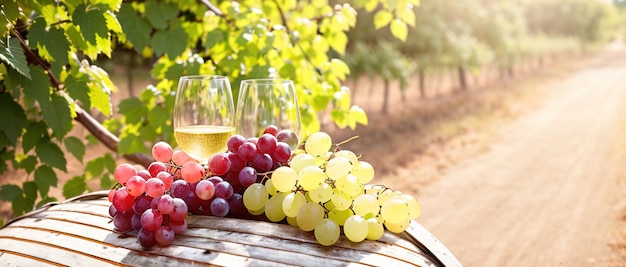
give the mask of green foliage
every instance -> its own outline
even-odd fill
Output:
[[[407,39],[407,25],[415,25],[412,8],[419,3],[415,0],[378,0],[332,5],[326,0],[299,3],[293,0],[220,2],[194,1],[155,0],[124,2],[120,0],[78,1],[72,0],[50,1],[22,1],[8,0],[2,2],[2,17],[6,26],[0,28],[0,118],[4,122],[0,126],[0,174],[10,168],[26,170],[27,176],[21,185],[7,184],[0,187],[2,200],[12,202],[14,215],[19,215],[54,199],[48,195],[50,187],[58,185],[57,172],[67,170],[66,154],[70,154],[82,163],[94,136],[89,136],[87,145],[80,138],[68,135],[78,121],[89,125],[78,115],[101,114],[107,118],[102,124],[119,137],[118,150],[87,161],[84,174],[74,177],[62,186],[63,197],[71,197],[92,189],[87,186],[89,179],[100,179],[100,187],[107,188],[114,184],[111,174],[115,166],[115,157],[138,153],[149,153],[151,145],[161,139],[174,144],[171,117],[178,78],[183,75],[202,74],[226,75],[230,78],[235,97],[242,79],[278,76],[293,80],[297,87],[305,135],[320,129],[317,112],[331,108],[337,126],[354,128],[358,124],[368,124],[365,111],[349,103],[349,89],[341,87],[350,69],[338,56],[344,54],[348,42],[347,31],[355,26],[357,15],[355,7],[361,7],[377,16],[388,16],[383,23],[377,22],[376,28],[391,27],[398,39]],[[106,72],[95,64],[117,55],[132,52],[154,62],[150,73],[157,83],[144,89],[139,96],[121,100],[117,114],[112,114],[111,94],[117,90]]]

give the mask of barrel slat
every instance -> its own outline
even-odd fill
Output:
[[[214,241],[199,248],[211,251],[217,250],[223,253],[229,252],[237,255],[255,258],[264,258],[288,264],[300,264],[304,257],[317,257],[326,261],[330,264],[338,264],[338,261],[358,263],[358,259],[367,257],[370,265],[400,266],[408,263],[420,265],[427,265],[416,260],[427,256],[418,254],[419,250],[413,245],[413,251],[396,245],[392,242],[387,244],[371,241],[365,241],[358,244],[353,243],[342,237],[338,243],[330,249],[317,245],[312,234],[291,226],[271,223],[228,218],[222,218],[203,216],[190,217],[190,227],[186,233],[175,240],[176,244],[182,244],[183,238],[192,239],[185,245],[198,247],[199,240],[205,239]],[[56,206],[47,211],[36,214],[34,218],[43,219],[43,218],[61,220],[73,223],[77,222],[107,229],[106,234],[113,230],[113,223],[102,224],[102,216],[91,213],[83,214],[85,206],[75,204],[61,209]],[[88,232],[93,233],[88,229],[83,229],[79,226],[60,224],[57,230]],[[399,242],[396,236],[387,233],[389,239]],[[94,237],[95,241],[102,237]],[[294,253],[299,254],[294,259]],[[249,249],[253,246],[257,249]]]
[[[259,266],[280,266],[282,263],[260,259],[254,259],[249,257],[191,247],[179,246],[175,244],[167,248],[145,249],[138,245],[134,236],[127,236],[96,228],[90,230],[85,230],[86,225],[75,225],[75,227],[67,227],[70,222],[48,219],[43,224],[41,219],[26,218],[4,229],[0,235],[0,239],[8,239],[18,237],[30,237],[34,240],[25,240],[50,245],[71,248],[76,252],[87,254],[95,258],[99,258],[112,264],[116,262],[127,265],[138,266],[145,266],[157,263],[167,266],[186,265],[218,265],[225,266],[253,264]],[[72,229],[77,233],[69,233],[57,230],[56,229]],[[46,226],[40,228],[36,228],[38,224]],[[84,233],[83,237],[78,233]]]
[[[85,255],[73,249],[42,243],[25,239],[18,238],[0,237],[0,250],[16,252],[26,252],[36,258],[46,259],[46,260],[57,263],[61,265],[72,266],[76,266],[80,265],[85,266],[104,266],[111,265],[109,262]]]
[[[317,244],[312,232],[304,232],[297,227],[263,221],[207,216],[188,216],[189,228],[185,234],[176,236],[173,244],[167,247],[143,248],[136,241],[136,231],[125,234],[115,233],[113,224],[108,212],[110,203],[106,200],[106,194],[91,194],[84,198],[77,198],[69,202],[53,205],[26,215],[10,223],[0,230],[0,240],[18,240],[22,244],[13,250],[1,246],[0,263],[4,260],[10,263],[30,261],[45,260],[57,261],[58,256],[68,254],[59,264],[74,265],[77,259],[88,258],[79,265],[90,265],[84,263],[140,266],[155,265],[178,266],[182,265],[261,266],[302,265],[312,266],[434,266],[433,262],[444,267],[431,253],[439,253],[443,251],[432,251],[421,242],[421,238],[429,238],[433,236],[414,221],[409,232],[399,235],[387,232],[377,241],[366,240],[359,243],[353,243],[342,236],[336,244],[330,247],[325,247]],[[33,245],[38,246],[41,253],[32,255],[24,260],[20,253],[31,252]],[[432,237],[429,241],[438,241]],[[445,247],[441,246],[445,254]]]
[[[61,266],[66,266],[59,264],[43,259],[37,258],[31,255],[16,252],[12,251],[0,250],[0,266],[15,267],[21,266],[38,267]]]

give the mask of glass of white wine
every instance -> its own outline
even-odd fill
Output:
[[[192,157],[202,162],[208,160],[213,154],[225,151],[228,139],[235,131],[235,114],[231,88],[228,78],[224,76],[200,75],[193,76],[182,76],[179,80],[176,96],[173,118],[175,138],[180,148]]]
[[[236,124],[237,132],[246,138],[261,136],[267,127],[272,125],[278,127],[279,132],[278,139],[287,143],[293,149],[298,146],[301,135],[301,120],[299,107],[295,87],[291,80],[276,78],[269,78],[265,79],[253,79],[243,80],[240,85],[240,90],[238,95]]]

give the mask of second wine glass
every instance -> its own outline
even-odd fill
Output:
[[[228,138],[235,132],[234,107],[230,83],[227,77],[223,76],[197,75],[193,76],[184,76],[180,78],[176,95],[173,119],[175,138],[180,148],[192,157],[202,162],[206,161],[215,153],[225,151]]]
[[[301,137],[301,120],[298,102],[294,85],[291,80],[270,78],[268,79],[251,79],[242,81],[240,87],[237,104],[236,123],[237,132],[247,138],[261,136],[266,128],[272,124],[287,134],[278,137],[279,141],[283,141],[290,145],[292,149],[296,148]]]

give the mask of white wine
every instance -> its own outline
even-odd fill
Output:
[[[225,151],[228,138],[235,133],[235,127],[225,126],[197,125],[193,125],[191,126],[187,126],[175,129],[175,137],[178,144],[182,150],[186,152],[195,159],[203,161],[209,159],[213,154]]]

